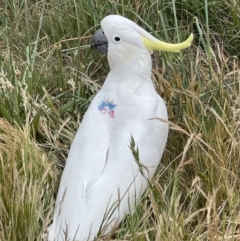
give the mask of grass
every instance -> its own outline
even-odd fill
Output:
[[[54,203],[60,177],[72,139],[91,100],[100,88],[109,70],[106,57],[100,55],[89,47],[90,37],[99,26],[100,20],[106,15],[111,13],[124,15],[165,41],[177,42],[184,39],[192,32],[195,34],[194,45],[180,54],[153,53],[153,77],[157,91],[165,99],[171,123],[171,129],[163,159],[149,190],[144,195],[134,214],[127,217],[113,236],[113,240],[190,240],[231,241],[240,240],[240,199],[239,195],[240,183],[239,175],[240,159],[239,149],[240,127],[240,103],[239,90],[240,68],[238,59],[240,55],[240,39],[238,34],[240,27],[240,4],[234,0],[209,0],[192,2],[188,0],[158,1],[125,0],[119,1],[77,1],[73,0],[13,1],[2,0],[0,11],[0,67],[0,241],[25,241],[40,240],[45,229],[52,219]]]

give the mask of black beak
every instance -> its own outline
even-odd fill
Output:
[[[103,29],[100,29],[96,31],[91,40],[91,47],[97,48],[101,53],[106,54],[107,54],[108,50],[108,42],[102,30]]]

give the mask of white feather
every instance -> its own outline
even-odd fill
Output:
[[[100,227],[105,228],[105,232],[110,231],[113,226],[121,222],[125,214],[132,212],[139,198],[147,186],[147,179],[152,177],[158,166],[164,150],[168,133],[168,125],[158,120],[150,119],[157,117],[167,120],[167,113],[165,103],[155,90],[151,78],[151,51],[145,48],[143,44],[141,33],[149,34],[134,23],[120,16],[107,16],[101,23],[102,28],[108,40],[108,59],[111,70],[103,86],[93,100],[85,115],[72,144],[62,177],[56,202],[53,223],[49,228],[48,241],[63,241],[66,235],[70,241],[76,240],[81,241],[92,241],[98,233]],[[129,147],[132,135],[139,150],[140,163],[147,168],[142,175]],[[121,43],[115,43],[113,37],[114,33],[121,37]]]

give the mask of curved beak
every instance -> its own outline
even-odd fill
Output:
[[[101,30],[103,29],[100,29],[96,31],[93,36],[91,40],[91,47],[97,48],[101,53],[106,54],[107,54],[108,50],[108,42],[105,36],[103,31]]]

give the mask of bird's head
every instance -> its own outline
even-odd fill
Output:
[[[149,33],[132,21],[124,17],[117,15],[109,15],[104,18],[101,22],[101,28],[93,36],[91,42],[91,46],[97,48],[101,52],[108,55],[108,59],[111,66],[111,62],[118,63],[122,63],[124,62],[128,64],[135,63],[139,58],[139,54],[144,53],[151,54],[153,50],[177,52],[190,46],[193,39],[193,34],[191,34],[187,40],[181,43],[175,44],[170,44],[159,40],[154,37]]]

